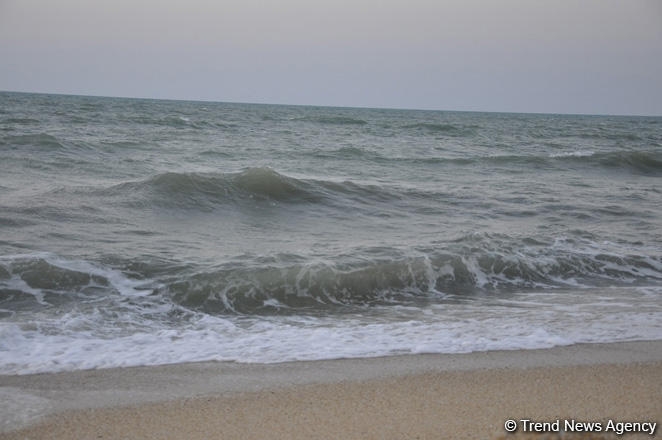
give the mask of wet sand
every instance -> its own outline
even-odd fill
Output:
[[[543,350],[490,352],[452,355],[421,355],[260,365],[225,363],[201,363],[18,376],[0,376],[0,439],[127,439],[208,439],[379,439],[510,438],[557,438],[546,433],[523,433],[523,419],[549,423],[559,420],[562,428],[565,420],[602,423],[602,432],[589,438],[617,438],[613,432],[605,434],[608,421],[662,423],[662,341],[568,346]],[[518,436],[507,435],[503,423],[510,418],[517,422]],[[660,437],[659,426],[654,434],[627,435],[627,439]]]

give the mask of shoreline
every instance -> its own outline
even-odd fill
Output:
[[[585,421],[662,422],[662,340],[600,344],[582,344],[545,349],[403,356],[262,364],[248,364],[209,362],[23,375],[0,376],[0,439],[39,438],[39,433],[49,433],[50,438],[84,438],[101,433],[104,438],[122,438],[129,436],[140,438],[204,438],[222,432],[224,438],[340,438],[392,438],[435,438],[434,433],[450,438],[492,437],[506,434],[502,424],[507,418],[520,419],[528,418],[546,422],[567,418]]]

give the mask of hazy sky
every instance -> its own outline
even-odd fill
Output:
[[[0,0],[0,90],[249,102],[464,110],[662,115],[662,0],[222,0],[96,0]]]

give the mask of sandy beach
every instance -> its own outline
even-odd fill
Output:
[[[168,439],[338,439],[557,438],[556,432],[535,432],[533,422],[547,423],[542,429],[556,431],[555,422],[567,430],[568,424],[599,422],[600,431],[591,436],[576,434],[568,438],[617,438],[614,428],[648,430],[662,421],[662,341],[580,345],[528,351],[508,351],[447,355],[425,355],[261,365],[202,363],[17,376],[0,376],[2,439],[123,439],[127,438]],[[655,433],[629,433],[625,438],[659,438],[660,429],[656,426]],[[508,435],[503,424],[510,419],[517,424],[517,436]],[[629,421],[640,425],[623,425]]]

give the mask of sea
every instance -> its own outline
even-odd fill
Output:
[[[569,344],[662,339],[662,117],[491,113],[196,102],[15,93],[1,92],[0,97],[0,374],[21,374],[202,361],[260,363],[432,353],[461,353],[491,350],[528,350]]]

